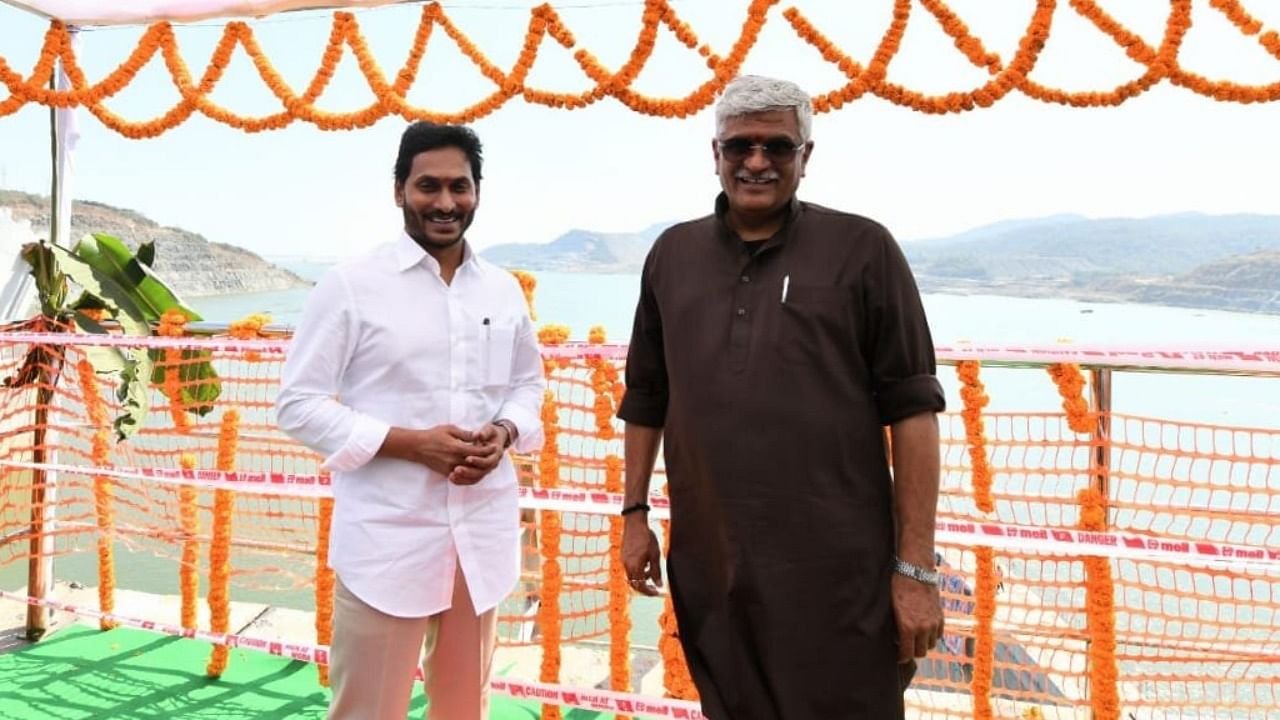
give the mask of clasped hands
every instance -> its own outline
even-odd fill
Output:
[[[508,441],[506,428],[490,423],[475,431],[466,430],[451,424],[440,425],[424,430],[404,430],[394,441],[403,450],[392,454],[423,465],[447,477],[450,482],[459,485],[473,485],[481,480],[499,464]]]

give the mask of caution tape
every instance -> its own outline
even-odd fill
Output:
[[[1189,539],[1176,539],[1119,531],[1094,531],[951,519],[936,521],[936,541],[987,546],[1000,549],[1033,550],[1049,553],[1155,560],[1182,560],[1280,567],[1280,547],[1258,546]],[[160,468],[106,468],[0,460],[0,466],[160,482],[271,495],[313,498],[333,496],[329,474],[298,474],[267,472],[196,470]],[[615,516],[623,506],[623,494],[585,489],[520,487],[516,488],[521,508]],[[650,519],[670,519],[670,499],[664,496],[650,496]]]
[[[1280,347],[1186,346],[1121,346],[1060,344],[1052,345],[979,345],[965,344],[935,347],[938,360],[951,362],[974,360],[986,363],[1040,366],[1059,363],[1069,363],[1096,367],[1217,372],[1268,375],[1280,374]]]
[[[490,682],[490,690],[515,698],[582,709],[659,718],[706,720],[697,703],[604,690],[578,688],[497,677]],[[129,617],[50,599],[34,598],[0,589],[0,598],[48,608],[121,626],[177,637],[193,639],[234,648],[248,649],[279,657],[316,664],[328,664],[330,651],[326,646],[249,637],[233,633],[218,633],[166,623]],[[414,676],[419,681],[424,680],[420,666]]]
[[[282,353],[288,348],[288,340],[267,338],[257,339],[239,339],[223,336],[207,338],[193,337],[139,336],[101,334],[20,332],[0,332],[0,342],[11,344],[33,344],[67,346],[87,346],[158,349],[188,349],[231,352],[275,352]]]
[[[202,469],[140,468],[102,468],[63,464],[0,460],[0,467],[40,470],[79,475],[136,480],[150,480],[164,483],[260,494],[314,498],[332,496],[330,475],[326,474],[299,474],[268,472],[206,470]]]
[[[1267,375],[1280,375],[1280,346],[1153,346],[1052,344],[1038,345],[990,345],[959,343],[936,346],[937,359],[946,362],[974,360],[996,364],[1040,366],[1062,362],[1104,368],[1197,371]],[[180,337],[136,336],[84,333],[19,332],[0,333],[0,342],[18,344],[198,349],[228,352],[250,352],[285,353],[290,342],[286,336],[242,340],[223,335],[209,337],[193,336]],[[541,347],[542,357],[560,359],[599,357],[618,360],[626,358],[627,346],[620,344],[596,344],[574,341]]]
[[[936,521],[936,541],[993,547],[1000,549],[1031,550],[1052,553],[1152,560],[1197,561],[1280,567],[1280,547],[1267,547],[1194,540],[1171,539],[1118,531],[1088,531],[1069,528],[1050,528],[1020,525],[946,519]]]

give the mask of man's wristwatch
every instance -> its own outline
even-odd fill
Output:
[[[506,440],[503,447],[504,451],[509,448],[517,437],[518,432],[514,423],[506,419],[497,419],[492,422],[493,425],[503,428],[506,434]]]
[[[894,571],[899,574],[907,577],[921,583],[935,587],[939,585],[940,573],[936,570],[927,570],[924,568],[905,561],[899,558],[895,558]]]

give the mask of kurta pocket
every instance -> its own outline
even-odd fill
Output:
[[[830,286],[810,286],[792,283],[781,305],[775,330],[775,345],[780,357],[790,362],[819,366],[838,363],[847,355],[846,349],[854,344],[849,320],[852,298],[850,288]]]
[[[511,326],[488,325],[483,330],[483,335],[480,340],[481,346],[481,368],[483,381],[482,385],[489,387],[507,385],[511,379],[514,354],[515,328]]]

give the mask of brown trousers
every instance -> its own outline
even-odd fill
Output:
[[[339,581],[335,592],[334,633],[330,655],[330,677],[333,694],[328,716],[330,720],[406,720],[416,667],[420,660],[426,679],[429,720],[484,720],[488,714],[488,687],[496,635],[496,608],[477,616],[459,564],[455,578],[451,609],[430,617],[403,618],[387,615],[363,603]]]

